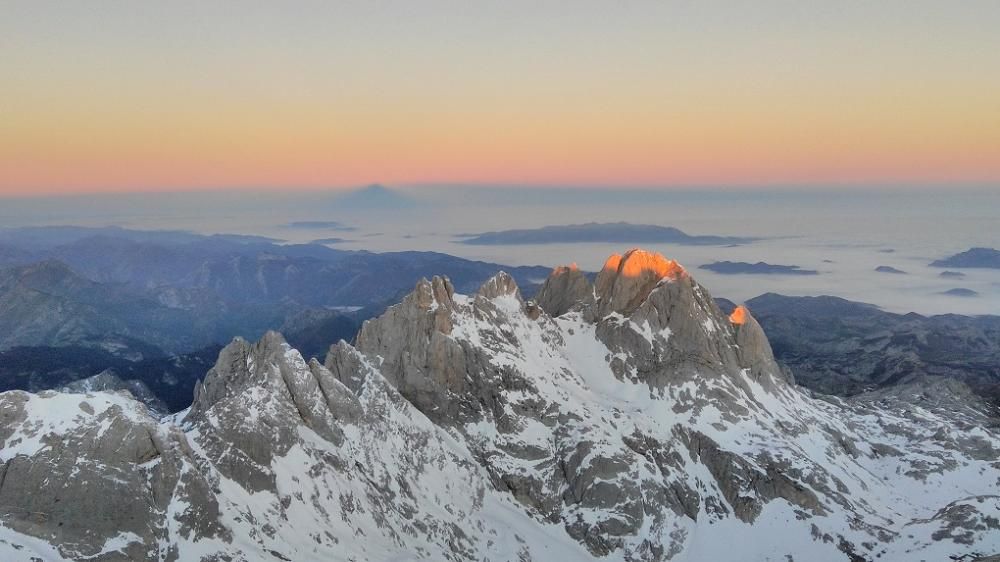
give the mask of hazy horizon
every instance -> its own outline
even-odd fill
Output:
[[[105,2],[7,2],[0,20],[3,128],[0,132],[0,195],[211,189],[221,186],[347,186],[379,181],[389,184],[686,185],[832,185],[997,184],[1000,180],[1000,52],[1000,4],[980,0],[953,4],[913,0],[905,2],[773,2],[704,4],[683,2],[577,3],[568,11],[556,4],[483,2],[302,3],[291,6],[262,2],[172,2],[147,6]]]
[[[206,234],[244,234],[271,237],[290,243],[306,243],[325,238],[343,239],[331,248],[380,252],[426,250],[508,265],[541,265],[551,267],[577,261],[584,269],[597,270],[609,254],[624,251],[630,244],[588,243],[498,246],[475,246],[460,243],[461,234],[590,222],[624,222],[678,227],[689,234],[761,237],[759,241],[734,247],[637,244],[682,262],[713,294],[740,301],[768,292],[796,295],[832,295],[878,305],[894,312],[1000,314],[1000,271],[967,269],[964,280],[942,279],[929,262],[978,246],[997,246],[995,233],[1000,231],[1000,193],[986,190],[960,193],[948,190],[816,191],[691,190],[685,191],[557,190],[413,188],[389,190],[390,195],[405,197],[405,205],[385,208],[341,205],[345,192],[312,191],[288,193],[197,192],[182,194],[131,194],[9,200],[0,210],[0,223],[7,227],[50,225],[117,226],[136,229],[185,230]],[[703,264],[724,260],[792,265],[820,271],[816,276],[725,275],[697,268]],[[295,221],[337,221],[353,230],[286,228]],[[981,294],[973,299],[938,294],[955,287],[971,288]],[[906,271],[909,275],[889,275],[873,271],[882,264]]]
[[[644,185],[620,184],[567,184],[443,183],[439,182],[421,183],[389,183],[373,181],[354,184],[309,186],[293,185],[282,186],[238,185],[181,188],[171,187],[149,187],[140,190],[125,188],[115,190],[97,189],[92,191],[66,192],[50,192],[0,193],[0,198],[9,200],[26,199],[52,200],[80,198],[113,198],[123,196],[179,196],[225,194],[266,195],[340,194],[376,186],[404,192],[444,192],[467,189],[479,192],[569,193],[648,194],[731,193],[736,194],[769,192],[793,194],[798,191],[813,193],[844,193],[849,194],[909,192],[925,192],[981,193],[1000,190],[1000,180],[985,182],[946,183],[837,183],[691,184]]]

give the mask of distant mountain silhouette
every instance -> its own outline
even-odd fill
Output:
[[[964,268],[981,268],[1000,269],[1000,251],[992,248],[977,247],[931,263],[931,267]]]
[[[378,305],[411,289],[419,279],[439,272],[449,275],[456,288],[470,292],[501,269],[506,269],[527,291],[538,285],[549,273],[548,267],[509,267],[431,252],[401,252],[379,253],[337,250],[317,244],[283,245],[261,242],[254,238],[113,229],[60,228],[56,229],[13,229],[0,231],[0,244],[11,263],[0,264],[0,349],[18,346],[53,346],[78,345],[108,336],[133,338],[153,345],[167,353],[184,353],[240,335],[256,339],[268,329],[280,328],[286,319],[305,310]]]
[[[721,274],[761,274],[784,275],[817,275],[818,271],[814,270],[802,269],[798,266],[792,265],[780,265],[763,262],[752,263],[744,262],[719,261],[699,266],[699,268],[715,272]]]
[[[979,295],[979,293],[973,290],[966,288],[955,288],[945,291],[941,292],[940,294],[949,296],[964,297],[975,297]]]
[[[298,221],[280,225],[284,228],[306,230],[322,230],[345,231],[356,231],[356,227],[345,225],[338,221],[329,221],[318,220],[314,221]]]
[[[378,210],[409,209],[418,206],[417,201],[392,189],[379,184],[373,184],[366,187],[337,196],[333,200],[334,206],[339,209]]]
[[[896,268],[891,266],[884,265],[880,265],[875,268],[875,272],[894,274],[906,274],[907,272]]]
[[[465,235],[461,243],[472,245],[554,244],[559,243],[624,243],[629,244],[648,243],[670,243],[684,245],[728,245],[752,242],[755,238],[706,235],[690,235],[674,227],[617,222],[615,223],[593,223],[549,226],[533,229],[517,229]]]

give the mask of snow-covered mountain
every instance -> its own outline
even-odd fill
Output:
[[[501,272],[472,295],[458,295],[446,277],[422,281],[402,302],[363,326],[354,346],[341,342],[332,346],[324,364],[306,360],[274,332],[253,344],[238,339],[225,348],[197,390],[190,410],[159,420],[127,394],[0,393],[0,558],[7,560],[415,560],[538,561],[561,560],[969,560],[1000,552],[1000,437],[981,403],[958,382],[912,385],[843,400],[806,394],[775,361],[764,331],[743,306],[727,316],[680,264],[636,249],[609,259],[593,284],[575,267],[556,268],[534,301],[525,302],[512,278]]]

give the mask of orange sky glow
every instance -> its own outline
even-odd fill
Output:
[[[916,1],[878,3],[846,2],[838,13],[824,12],[824,3],[764,3],[765,9],[696,7],[678,2],[618,5],[584,2],[575,14],[513,2],[462,9],[458,3],[432,2],[421,10],[390,2],[386,6],[314,4],[295,13],[267,3],[177,3],[143,8],[115,3],[65,3],[55,18],[52,3],[14,2],[0,24],[0,196],[71,193],[239,188],[331,188],[378,182],[397,185],[429,183],[609,186],[960,184],[1000,184],[1000,9],[996,3],[970,2],[958,6]]]

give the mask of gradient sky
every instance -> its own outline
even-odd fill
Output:
[[[980,184],[1000,184],[1000,1],[906,1],[468,2],[44,1],[0,1],[0,195],[252,187],[285,188],[353,186],[376,181],[389,184],[458,183],[649,186],[743,184]]]

